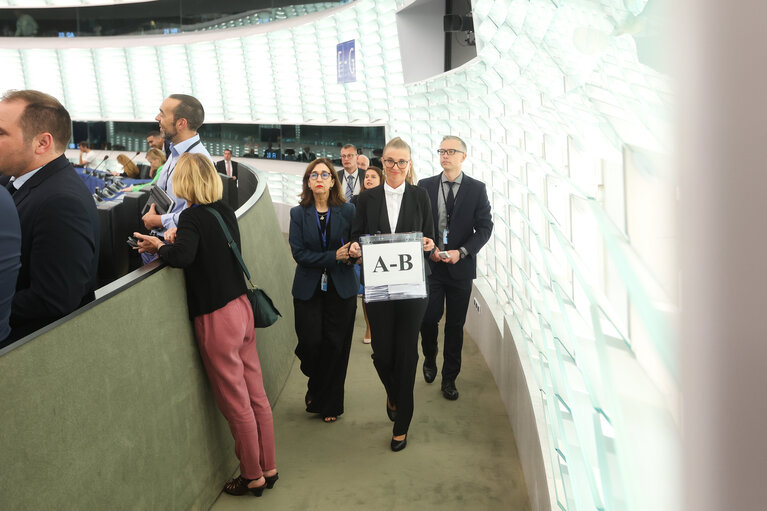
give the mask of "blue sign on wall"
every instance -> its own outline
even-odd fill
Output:
[[[337,78],[339,84],[343,83],[356,82],[356,70],[355,39],[337,44]]]

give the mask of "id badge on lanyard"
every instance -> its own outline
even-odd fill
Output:
[[[446,227],[443,233],[443,246],[445,249],[446,250],[447,249],[448,241],[449,228],[447,227]]]
[[[328,286],[328,277],[326,272],[323,272],[321,279],[321,291],[326,292],[327,292]]]

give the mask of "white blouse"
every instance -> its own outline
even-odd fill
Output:
[[[388,183],[384,183],[384,188],[389,222],[390,224],[392,233],[396,232],[396,228],[401,206],[402,200],[406,186],[404,181],[398,188],[392,188]]]

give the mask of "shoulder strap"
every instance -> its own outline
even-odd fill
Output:
[[[249,283],[253,286],[250,280],[250,274],[243,260],[237,244],[233,239],[224,221],[219,212],[212,208],[205,207],[205,210],[210,212],[217,220],[222,229],[228,244],[238,261]]]

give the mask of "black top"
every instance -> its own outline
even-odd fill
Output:
[[[247,288],[242,270],[236,258],[226,242],[226,238],[216,218],[205,208],[212,207],[220,213],[233,238],[241,249],[239,229],[234,211],[226,204],[220,200],[212,204],[196,206],[185,209],[179,216],[177,237],[175,244],[162,246],[158,252],[159,256],[172,267],[184,268],[189,314],[190,318],[209,313],[221,308],[234,299],[245,293]]]

